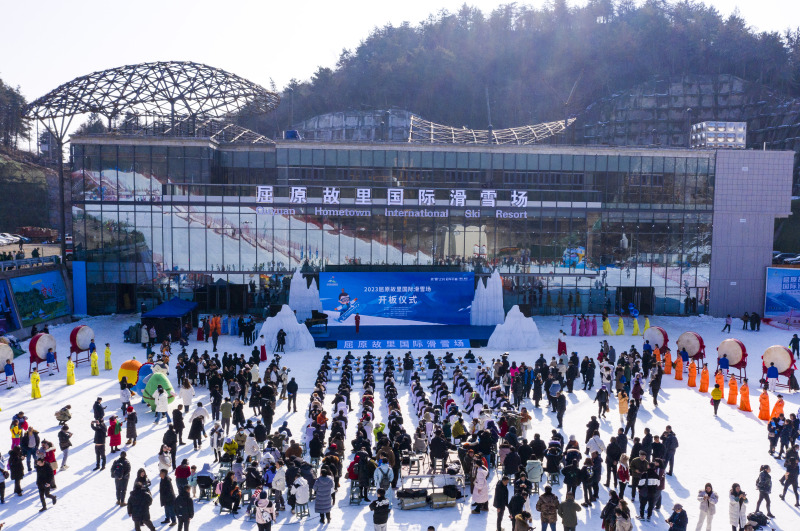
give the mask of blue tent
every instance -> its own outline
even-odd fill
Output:
[[[198,304],[195,302],[187,301],[176,297],[168,301],[147,312],[142,315],[142,323],[149,327],[154,326],[157,334],[157,340],[160,342],[169,338],[173,341],[177,341],[185,324],[189,324],[193,327],[197,327],[197,310]]]

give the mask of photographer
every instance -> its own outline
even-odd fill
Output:
[[[734,483],[730,491],[729,502],[729,520],[732,527],[732,531],[742,531],[747,522],[747,514],[746,505],[748,500],[745,493],[741,491],[740,485],[738,483]]]

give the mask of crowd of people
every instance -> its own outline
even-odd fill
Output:
[[[286,507],[299,518],[309,517],[311,503],[321,525],[329,523],[341,485],[349,487],[349,504],[368,502],[376,530],[384,529],[395,502],[420,495],[404,478],[421,473],[444,478],[439,485],[446,500],[469,496],[473,515],[495,510],[498,531],[507,523],[513,531],[528,531],[538,518],[543,529],[577,529],[579,511],[598,511],[606,531],[632,529],[632,519],[652,521],[662,512],[662,495],[678,454],[679,438],[670,425],[637,427],[638,412],[651,400],[656,409],[664,374],[697,376],[695,364],[679,353],[673,365],[670,351],[645,344],[640,352],[635,346],[619,354],[605,341],[596,358],[563,351],[548,361],[542,353],[531,365],[510,360],[508,353],[488,362],[474,354],[413,357],[411,353],[336,357],[324,354],[306,405],[300,409],[306,420],[302,433],[293,434],[287,422],[273,422],[281,400],[291,415],[297,413],[298,384],[276,353],[268,363],[263,345],[254,346],[249,355],[181,350],[172,367],[177,383],[174,393],[159,387],[154,396],[155,425],[165,416],[167,421],[158,452],[158,501],[164,512],[163,524],[188,530],[198,500],[213,500],[221,511],[236,515],[243,509],[261,531],[267,530]],[[154,529],[150,509],[155,500],[147,472],[129,461],[145,411],[133,408],[132,385],[120,381],[120,409],[108,412],[101,396],[95,402],[91,424],[97,471],[107,469],[107,446],[113,457],[109,467],[119,507],[126,507],[136,529]],[[69,404],[56,411],[61,468],[55,444],[41,437],[22,411],[12,418],[9,460],[0,459],[1,472],[14,482],[14,494],[22,496],[25,469],[35,472],[42,512],[55,503],[56,473],[66,469],[73,437]],[[783,465],[781,501],[791,488],[798,508],[798,420],[794,412],[785,417],[781,397],[768,417],[769,453]],[[751,522],[771,517],[772,468],[778,463],[764,464],[754,482],[759,493],[754,512],[748,513],[749,498],[737,483],[729,489],[729,515],[733,531],[747,529]],[[592,394],[598,412],[588,417],[582,439],[561,429],[537,430],[530,409],[545,409],[561,428],[576,383]],[[698,528],[710,529],[721,496],[709,482],[698,493]],[[680,503],[675,503],[665,521],[673,531],[686,530],[689,517]],[[732,389],[736,379],[719,369],[711,396],[716,414],[727,377]],[[207,442],[213,451],[213,462],[180,447],[190,442],[195,453]],[[612,410],[619,412],[619,426],[610,438],[603,438],[601,426],[618,424]],[[169,368],[171,346],[167,343],[158,362]],[[404,416],[400,395],[407,395],[410,417]],[[708,368],[704,365],[700,383],[708,388]],[[5,502],[5,481],[0,484],[1,501]]]

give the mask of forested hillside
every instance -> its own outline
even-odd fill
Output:
[[[488,87],[493,126],[504,127],[563,118],[565,113],[576,114],[594,101],[657,76],[728,73],[761,84],[788,96],[800,96],[800,32],[796,29],[782,33],[758,33],[736,14],[725,19],[714,9],[698,2],[649,0],[640,5],[628,0],[595,0],[580,9],[559,0],[541,9],[515,4],[503,6],[488,14],[466,6],[457,13],[442,12],[418,24],[378,27],[354,50],[343,50],[335,69],[319,68],[310,80],[292,83],[282,91],[283,100],[276,114],[242,124],[272,134],[289,126],[291,107],[296,122],[324,112],[394,107],[408,109],[436,122],[485,129],[487,121],[486,91]],[[576,90],[565,110],[565,103],[574,85]]]

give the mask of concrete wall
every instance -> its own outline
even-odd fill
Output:
[[[794,152],[719,150],[716,157],[716,166],[710,283],[710,314],[719,317],[730,314],[735,317],[742,315],[745,311],[763,313],[765,290],[766,269],[771,263],[775,218],[790,216],[790,209]]]

